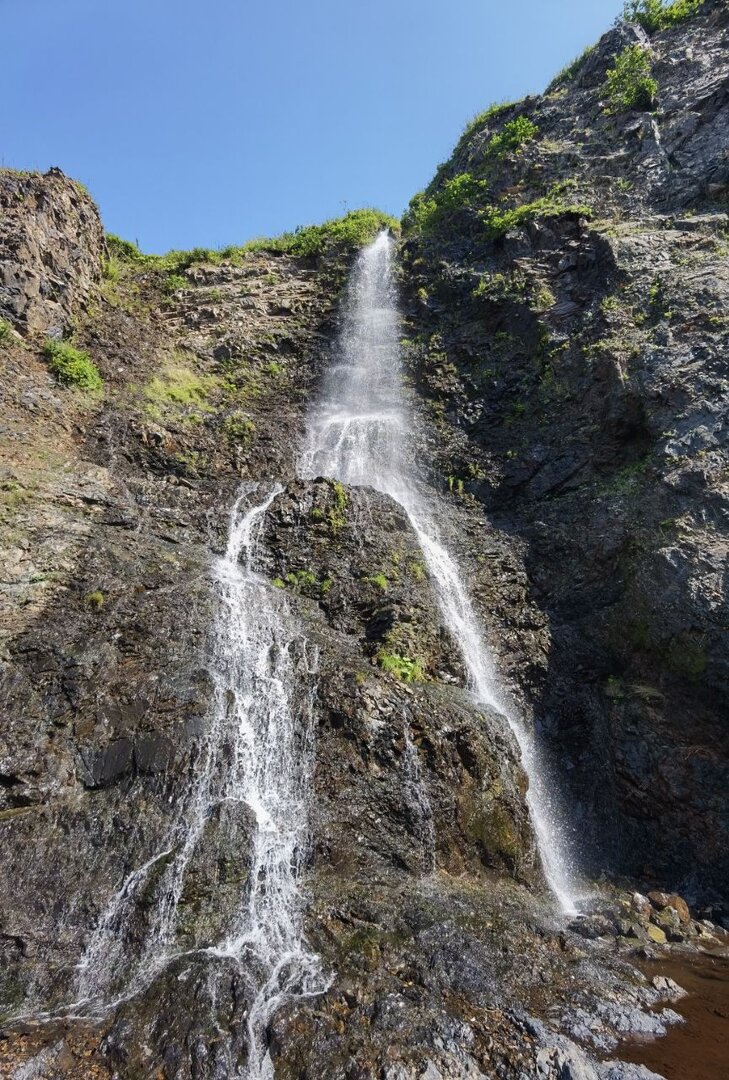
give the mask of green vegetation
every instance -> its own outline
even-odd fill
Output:
[[[646,110],[652,108],[656,101],[659,83],[651,76],[651,61],[649,51],[638,44],[625,48],[616,58],[614,67],[608,69],[606,87],[609,104],[606,111],[613,114],[633,109]]]
[[[485,195],[488,189],[487,183],[474,177],[469,173],[462,173],[446,181],[436,193],[429,197],[423,192],[414,196],[403,219],[403,227],[406,231],[415,230],[426,235],[433,233],[456,213],[465,209],[472,209]]]
[[[138,260],[142,261],[146,258],[135,243],[123,239],[112,233],[108,233],[105,237],[107,248],[111,257],[120,259],[126,261],[131,261]]]
[[[177,291],[185,288],[189,285],[187,279],[176,273],[169,273],[165,279],[162,286],[163,291],[168,295],[171,295]]]
[[[275,587],[282,588],[288,586],[297,591],[310,590],[314,590],[324,594],[328,592],[332,584],[332,579],[328,577],[320,580],[312,570],[298,570],[287,574],[285,580],[278,577],[274,578],[272,583]]]
[[[413,682],[422,680],[424,676],[422,665],[419,660],[414,660],[396,653],[392,653],[385,650],[380,650],[377,655],[377,661],[381,669],[394,675],[399,679],[406,682]]]
[[[568,181],[553,186],[547,194],[541,198],[512,209],[503,210],[492,206],[485,209],[482,215],[486,228],[486,234],[491,239],[498,239],[511,230],[536,219],[562,216],[566,214],[577,214],[588,218],[592,217],[592,210],[589,206],[567,202],[563,196],[572,184]]]
[[[492,120],[504,112],[514,107],[519,102],[504,102],[493,104],[472,118],[466,126],[459,141],[459,145],[485,126]]]
[[[167,412],[187,412],[190,416],[213,412],[213,408],[208,402],[209,395],[219,387],[220,381],[216,376],[198,374],[183,363],[172,362],[165,366],[159,375],[155,376],[146,384],[144,391],[147,401],[146,412],[157,419],[162,419]]]
[[[44,346],[43,351],[49,362],[49,367],[60,383],[87,391],[96,391],[102,388],[103,382],[100,374],[96,366],[86,352],[78,349],[66,342],[48,339]]]
[[[226,417],[223,423],[223,430],[230,441],[247,444],[256,429],[254,422],[242,411],[238,410]]]
[[[0,347],[1,347],[9,343],[12,339],[12,328],[9,322],[3,319],[0,319]]]
[[[546,94],[553,93],[571,82],[589,56],[596,50],[595,44],[589,46],[574,60],[563,68],[550,83],[546,90]]]
[[[389,581],[386,575],[381,572],[379,572],[373,575],[365,577],[365,581],[374,585],[382,591],[387,592],[389,585]]]
[[[346,510],[348,503],[347,495],[344,487],[342,483],[338,481],[331,481],[330,485],[334,495],[334,507],[327,513],[326,518],[332,530],[335,535],[346,523]]]
[[[275,238],[258,238],[239,246],[228,246],[217,250],[198,247],[188,251],[174,250],[162,255],[144,255],[134,243],[108,233],[106,240],[110,256],[135,265],[136,269],[162,272],[168,275],[166,289],[171,292],[187,283],[178,276],[195,263],[242,263],[250,253],[258,251],[276,252],[303,257],[319,256],[330,248],[352,249],[364,246],[383,228],[399,231],[399,223],[393,218],[372,207],[347,212],[343,217],[328,220],[318,225],[304,226]],[[176,275],[176,284],[169,285]]]
[[[566,194],[576,186],[574,181],[568,180],[555,184],[542,198],[509,209],[491,205],[483,205],[483,199],[488,189],[488,183],[465,172],[449,180],[430,198],[423,192],[414,197],[403,220],[404,231],[416,231],[426,237],[435,234],[451,221],[454,214],[465,209],[478,213],[484,224],[487,237],[494,240],[503,236],[509,231],[529,221],[572,213],[587,217],[593,216],[591,208],[583,204],[577,204],[565,199]],[[491,295],[497,275],[488,279],[484,278],[476,288],[474,295],[481,296]],[[502,284],[506,285],[506,279],[502,277]]]
[[[105,601],[105,597],[102,591],[98,589],[88,593],[85,597],[85,603],[96,610],[100,610],[104,605]]]
[[[667,3],[663,0],[629,0],[624,6],[623,15],[627,21],[639,23],[648,33],[652,33],[669,28],[682,22],[691,17],[699,11],[703,4],[703,0],[677,0]]]
[[[505,124],[502,130],[491,138],[486,147],[486,155],[491,158],[499,159],[511,152],[517,152],[527,143],[533,140],[538,134],[538,126],[526,116],[519,116]]]
[[[407,565],[407,569],[408,571],[415,581],[421,582],[426,579],[427,575],[425,564],[419,560],[412,560]]]

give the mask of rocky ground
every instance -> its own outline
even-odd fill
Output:
[[[407,364],[424,459],[513,698],[550,746],[574,811],[592,892],[589,916],[564,925],[546,893],[524,800],[526,781],[501,717],[475,710],[464,690],[460,657],[444,631],[415,537],[399,507],[375,492],[295,479],[295,458],[311,397],[332,351],[339,295],[354,252],[336,243],[314,257],[261,249],[227,260],[192,258],[177,272],[108,244],[89,196],[64,176],[0,172],[0,517],[2,637],[0,644],[0,953],[0,1075],[15,1077],[223,1077],[231,1074],[229,1047],[246,1009],[240,974],[220,960],[222,995],[210,1000],[208,956],[182,956],[140,996],[99,1018],[65,1018],[84,944],[122,878],[159,850],[194,771],[211,706],[210,648],[216,608],[210,558],[223,547],[232,500],[243,481],[284,484],[264,523],[261,569],[281,591],[320,654],[306,933],[333,979],[326,995],[282,1007],[268,1032],[277,1078],[404,1080],[639,1080],[649,1073],[610,1059],[629,1032],[660,1033],[675,1020],[676,984],[642,976],[634,960],[724,948],[727,888],[726,584],[727,216],[727,8],[709,0],[700,16],[660,34],[622,26],[544,96],[510,106],[474,124],[425,195],[437,203],[434,218],[409,216],[401,249]],[[181,922],[181,946],[213,944],[218,914],[231,899],[229,820],[212,819]],[[657,111],[604,112],[606,71],[626,44],[649,48],[659,88]],[[69,388],[52,375],[44,344],[65,337],[88,352],[102,375],[103,390]],[[562,194],[494,237],[483,230],[488,207],[532,204],[568,180]],[[524,145],[494,151],[492,139],[518,116],[536,125]],[[480,182],[457,201],[447,183],[466,173]],[[392,656],[410,658],[411,670],[387,670]]]

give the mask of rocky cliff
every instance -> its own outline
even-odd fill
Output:
[[[3,635],[0,654],[1,1074],[16,1077],[232,1077],[246,1066],[245,1019],[253,993],[238,965],[211,953],[247,882],[250,821],[221,804],[210,816],[181,892],[173,960],[131,999],[79,1005],[77,964],[122,881],[160,852],[203,760],[215,690],[211,663],[218,603],[212,572],[236,494],[283,485],[262,523],[260,570],[282,593],[316,653],[315,758],[305,890],[307,937],[332,980],[328,992],[282,1005],[265,1032],[277,1077],[406,1080],[491,1077],[626,1080],[648,1074],[608,1059],[625,1031],[664,1031],[671,988],[651,984],[629,962],[634,950],[715,948],[727,897],[726,404],[729,82],[727,4],[708,1],[687,20],[661,31],[619,25],[541,97],[488,111],[468,128],[453,155],[405,217],[400,259],[409,383],[433,487],[515,701],[554,755],[594,891],[593,914],[565,927],[546,892],[525,801],[526,780],[504,718],[473,705],[407,515],[377,491],[297,478],[295,460],[311,399],[333,354],[341,291],[357,247],[348,233],[151,259],[104,233],[89,195],[61,174],[0,173],[1,518]],[[141,948],[158,880],[153,874],[117,941],[128,963]],[[619,104],[610,73],[634,49],[650,100]],[[410,670],[387,670],[384,649],[411,658]]]

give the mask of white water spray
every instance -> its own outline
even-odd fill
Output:
[[[283,1001],[323,993],[329,984],[303,936],[303,906],[299,882],[308,839],[307,806],[313,760],[312,712],[316,654],[302,636],[282,594],[256,572],[256,541],[266,512],[281,488],[274,488],[259,505],[244,511],[247,494],[241,495],[232,509],[226,553],[214,563],[214,577],[221,601],[212,658],[216,694],[211,721],[192,773],[191,784],[163,849],[125,879],[102,917],[79,968],[77,1007],[104,1011],[146,989],[172,960],[185,954],[178,944],[178,909],[187,873],[213,810],[224,803],[243,804],[252,821],[250,870],[247,889],[221,943],[192,950],[223,970],[227,961],[238,965],[251,997],[246,1019],[246,1080],[271,1080],[273,1068],[266,1042],[267,1023]],[[144,926],[142,947],[130,945],[140,933],[138,923],[141,893],[151,888],[155,897],[151,915]],[[241,1076],[236,1064],[241,1047],[229,1046],[226,1076]],[[215,1000],[215,966],[208,981]],[[163,866],[158,882],[149,876]]]
[[[393,497],[407,512],[437,590],[444,621],[462,653],[474,701],[503,713],[518,743],[529,784],[527,800],[547,881],[565,913],[576,914],[577,876],[559,800],[534,737],[499,687],[494,664],[457,564],[448,551],[434,520],[434,495],[427,492],[414,457],[414,441],[407,437],[415,422],[407,407],[402,382],[399,340],[400,322],[392,263],[393,240],[384,231],[359,255],[349,286],[337,363],[329,369],[320,402],[311,414],[307,441],[299,467],[304,477],[328,476],[349,484],[371,486]]]

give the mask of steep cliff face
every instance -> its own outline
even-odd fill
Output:
[[[284,995],[262,1033],[278,1077],[412,1080],[478,1077],[623,1080],[645,1075],[606,1057],[625,1031],[662,1032],[671,1012],[649,1011],[667,998],[627,962],[634,948],[717,941],[675,895],[631,898],[603,879],[592,916],[565,927],[548,895],[526,804],[526,779],[504,717],[472,703],[457,645],[447,632],[415,532],[399,504],[372,489],[297,478],[296,458],[313,395],[335,353],[341,294],[355,251],[336,231],[317,249],[281,245],[153,261],[103,234],[93,202],[55,169],[43,176],[0,173],[1,518],[0,761],[0,1072],[10,1076],[223,1077],[241,1075],[251,1048],[245,1025],[256,1005],[255,959],[220,947],[250,886],[255,810],[229,798],[208,799],[179,890],[171,939],[150,947],[169,869],[184,847],[181,828],[208,764],[213,728],[235,713],[234,693],[221,692],[215,650],[222,600],[214,560],[224,551],[233,500],[253,508],[276,482],[282,488],[261,518],[255,566],[295,630],[273,642],[258,685],[275,682],[283,653],[299,673],[291,708],[312,712],[314,739],[304,893],[306,936],[330,987]],[[727,116],[726,5],[709,2],[690,22],[650,38],[639,28],[619,27],[545,96],[494,111],[474,124],[408,217],[400,256],[411,395],[438,506],[518,708],[554,748],[588,867],[628,874],[631,886],[685,886],[697,904],[726,902],[727,732],[719,703],[726,690],[725,534],[726,482]],[[658,111],[605,112],[607,71],[636,43],[650,55],[659,95]],[[74,386],[47,344],[66,336],[97,367],[103,388]],[[236,767],[236,747],[223,738],[208,780]],[[88,952],[108,919],[104,948]]]
[[[727,354],[729,132],[726,4],[705,3],[698,14],[677,26],[650,36],[639,26],[618,26],[542,96],[492,110],[472,124],[425,194],[416,198],[406,220],[402,283],[409,296],[411,372],[440,431],[438,469],[473,512],[482,506],[495,529],[516,541],[529,582],[528,594],[546,620],[546,644],[495,635],[513,679],[524,688],[559,761],[596,868],[607,865],[648,882],[679,883],[698,899],[727,896],[726,582]],[[643,58],[644,76],[657,82],[655,106],[621,108],[611,95],[611,75],[627,52]],[[519,613],[508,606],[502,617],[508,625]],[[522,678],[524,664],[537,678]]]

